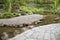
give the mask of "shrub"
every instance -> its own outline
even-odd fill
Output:
[[[20,9],[25,12],[28,13],[35,13],[33,14],[37,13],[36,14],[44,13],[44,8],[33,8],[33,9],[30,7],[28,7],[22,6]]]
[[[2,12],[4,13],[0,14],[0,18],[9,18],[13,17],[18,16],[18,13],[14,13]]]
[[[44,8],[41,8],[37,9],[39,8],[34,8],[32,11],[33,13],[40,14],[44,13]]]

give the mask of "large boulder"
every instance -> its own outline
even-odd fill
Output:
[[[4,19],[0,19],[0,26],[7,26],[5,25],[10,26],[22,26],[22,24],[31,24],[36,21],[44,19],[44,16],[43,15],[35,14],[31,14],[33,15],[28,15],[16,17],[14,18]]]
[[[60,23],[56,23],[58,24],[52,24],[41,26],[31,29],[22,33],[23,34],[18,34],[18,35],[8,40],[60,40]]]

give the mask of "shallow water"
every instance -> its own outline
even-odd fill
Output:
[[[37,26],[49,24],[56,23],[60,23],[60,17],[59,15],[51,14],[47,14],[46,17],[45,21],[44,19],[41,23],[39,23],[36,25],[34,26]],[[15,30],[19,30],[20,34],[21,33],[25,31],[21,29],[23,28],[19,28],[9,27],[0,27],[0,39],[2,35],[2,32],[7,32],[9,34],[9,38],[13,37],[14,36],[14,32]],[[54,21],[54,17],[56,16],[59,17],[59,20],[58,21]]]

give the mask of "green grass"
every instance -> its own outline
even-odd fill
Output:
[[[0,14],[0,19],[6,18],[10,18],[15,17],[20,15],[16,12],[12,13],[6,12],[2,12],[4,13]]]

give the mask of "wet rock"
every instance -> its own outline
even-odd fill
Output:
[[[6,25],[9,26],[13,26],[11,25],[15,26],[19,25],[21,28],[23,25],[24,24],[29,24],[27,25],[34,23],[34,22],[39,20],[44,19],[44,15],[34,14],[30,15],[26,15],[13,18],[5,19],[0,19],[0,23],[1,25],[0,26]]]
[[[3,31],[1,39],[4,40],[8,40],[8,35],[5,31],[4,33]]]
[[[54,20],[54,21],[58,21],[59,19],[59,17],[55,17]]]
[[[24,27],[20,29],[22,29],[22,31],[30,30],[29,29],[28,27]]]
[[[27,26],[29,29],[31,29],[35,27],[34,25],[31,25]]]
[[[52,24],[41,26],[31,29],[20,34],[8,40],[60,40],[60,23],[55,23],[57,24]]]
[[[43,22],[39,20],[39,21],[34,22],[35,25],[40,24],[38,23],[42,23]]]

